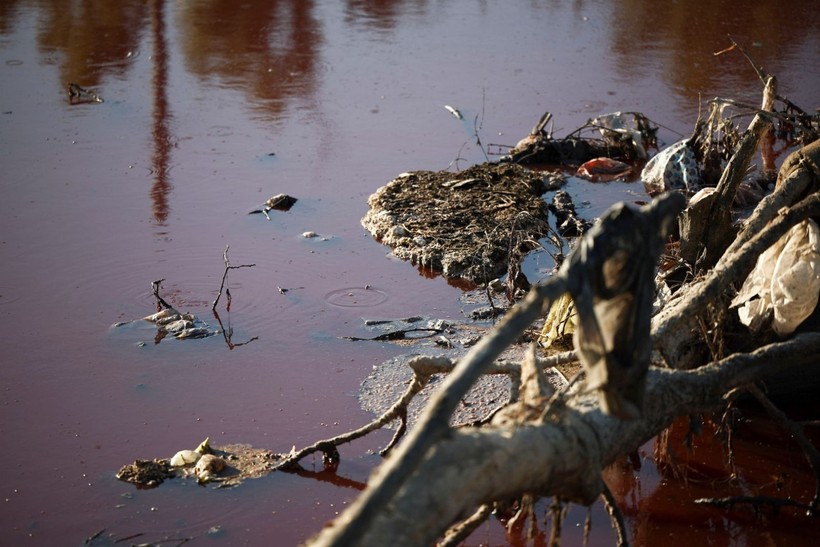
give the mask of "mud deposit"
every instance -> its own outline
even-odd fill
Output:
[[[486,282],[506,273],[510,259],[518,261],[533,247],[532,243],[547,235],[548,229],[548,211],[545,201],[539,197],[549,188],[555,189],[554,177],[509,164],[480,164],[459,172],[443,171],[436,172],[420,171],[401,174],[367,199],[371,208],[361,223],[375,238],[392,247],[396,256],[449,277],[461,277],[477,283]]]

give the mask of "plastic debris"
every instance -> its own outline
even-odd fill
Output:
[[[785,336],[793,332],[816,308],[820,291],[820,229],[813,220],[808,219],[795,226],[759,257],[754,268],[731,303],[731,307],[738,307],[739,320],[754,332],[760,331],[771,316],[773,330],[780,336]]]
[[[654,195],[673,190],[684,190],[690,193],[695,193],[701,188],[701,182],[700,169],[694,151],[689,145],[688,140],[680,140],[661,151],[648,162],[641,173],[641,177],[649,194]]]
[[[627,180],[632,174],[632,168],[629,164],[606,157],[600,157],[588,161],[582,164],[576,172],[576,176],[592,182],[607,182],[617,180]]]
[[[183,467],[195,464],[201,456],[200,453],[193,450],[181,450],[174,454],[174,456],[170,459],[169,464],[172,467]]]
[[[631,112],[616,112],[599,116],[590,121],[591,124],[599,127],[601,135],[606,139],[612,136],[612,133],[627,137],[631,142],[638,154],[638,159],[645,159],[647,156],[643,141],[654,136],[645,134],[639,129],[643,125],[648,128],[649,122],[643,114]]]
[[[538,343],[545,349],[550,347],[557,340],[565,336],[575,332],[575,312],[571,296],[567,292],[552,304],[546,319],[541,333],[538,339]]]
[[[444,108],[450,112],[455,118],[460,120],[463,119],[461,112],[457,109],[449,105],[444,105]]]

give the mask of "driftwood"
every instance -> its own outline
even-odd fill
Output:
[[[417,426],[373,474],[364,493],[342,515],[309,542],[313,545],[429,545],[462,519],[468,529],[477,514],[486,514],[488,504],[533,493],[590,505],[605,490],[600,474],[603,467],[633,450],[668,426],[678,416],[719,408],[725,393],[788,370],[816,365],[820,344],[820,333],[805,333],[783,342],[775,342],[746,353],[735,353],[694,370],[671,370],[651,367],[648,373],[642,418],[624,421],[604,414],[596,394],[577,390],[556,405],[554,397],[526,397],[499,413],[488,427],[453,430],[447,423],[454,406],[481,373],[488,369],[499,354],[548,309],[550,303],[567,290],[566,278],[559,274],[535,288],[476,346],[463,358],[438,391]],[[759,254],[802,219],[820,216],[819,170],[815,147],[805,147],[800,153],[802,159],[788,161],[774,193],[762,201],[712,269],[699,281],[683,288],[652,322],[652,341],[673,367],[696,361],[681,359],[698,340],[698,318],[710,308],[727,307],[726,291],[747,276]],[[820,498],[820,487],[810,505],[816,511]]]

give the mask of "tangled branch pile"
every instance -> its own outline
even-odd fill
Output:
[[[797,226],[820,217],[820,141],[816,140],[788,158],[780,172],[773,193],[763,198],[749,217],[737,227],[729,209],[762,137],[772,130],[772,100],[776,95],[774,78],[767,78],[764,103],[747,130],[738,133],[738,142],[705,206],[691,203],[681,221],[676,292],[651,321],[651,343],[659,352],[645,378],[642,412],[629,421],[609,415],[596,394],[586,389],[555,393],[543,380],[541,361],[533,356],[520,364],[520,387],[512,396],[516,399],[482,428],[452,429],[447,423],[452,410],[477,377],[491,369],[496,357],[570,288],[566,275],[559,274],[536,287],[477,345],[456,364],[416,426],[372,475],[367,488],[351,507],[313,539],[310,545],[422,545],[444,538],[444,544],[456,544],[497,506],[508,500],[544,495],[588,505],[601,495],[610,500],[600,470],[666,428],[676,417],[701,413],[721,406],[725,393],[747,388],[775,414],[776,409],[753,384],[792,370],[815,370],[820,349],[820,334],[806,327],[782,341],[770,330],[734,339],[724,335],[738,323],[729,307],[733,297],[754,268],[759,256]],[[820,454],[804,439],[801,444],[818,479],[814,499],[796,504],[815,514],[820,504]],[[801,439],[802,431],[792,424],[790,432]]]

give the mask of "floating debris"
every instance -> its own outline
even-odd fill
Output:
[[[225,469],[226,465],[225,461],[220,457],[213,454],[205,454],[200,457],[196,463],[194,469],[197,479],[201,482],[206,482],[212,479],[220,472]]]
[[[274,469],[276,463],[284,457],[269,450],[256,448],[245,444],[239,444],[211,447],[207,438],[196,450],[183,450],[176,453],[172,459],[137,460],[133,463],[122,467],[116,475],[117,479],[134,484],[139,488],[152,488],[158,486],[167,479],[176,478],[195,478],[200,484],[217,483],[219,488],[236,486],[248,478],[259,478],[268,474]]]
[[[148,316],[135,320],[115,323],[112,327],[117,328],[132,324],[139,321],[146,321],[154,324],[157,328],[157,343],[168,335],[170,335],[179,340],[203,338],[209,337],[220,333],[220,330],[213,330],[209,328],[208,324],[201,320],[195,315],[188,313],[182,313],[171,306]]]
[[[75,83],[68,83],[68,93],[70,102],[75,104],[84,103],[102,103],[104,101],[98,94]]]
[[[641,173],[641,177],[648,193],[653,196],[671,190],[684,190],[692,194],[698,191],[701,187],[701,178],[699,166],[694,150],[690,145],[688,140],[681,140],[669,146],[660,152],[648,162]]]
[[[172,335],[177,339],[202,338],[208,337],[219,333],[219,330],[210,330],[207,324],[194,315],[189,313],[181,313],[173,308],[167,308],[142,319],[155,324],[161,332]]]
[[[167,479],[175,477],[175,474],[170,465],[168,460],[163,459],[145,460],[136,459],[134,463],[123,466],[116,474],[117,479],[137,485],[138,487],[151,488],[158,486]]]
[[[790,334],[807,318],[811,315],[817,305],[820,288],[820,229],[813,220],[808,219],[795,226],[759,257],[754,268],[731,303],[731,307],[738,307],[739,320],[754,332],[759,332],[770,319],[774,331],[781,337]]]
[[[656,142],[657,128],[641,113],[633,112],[606,114],[590,120],[584,125],[562,138],[554,138],[551,130],[547,131],[546,126],[551,122],[552,114],[546,112],[527,136],[520,140],[501,160],[524,165],[532,164],[574,166],[593,159],[603,157],[627,161],[641,161],[647,157],[646,150]],[[586,132],[593,132],[597,135],[593,137],[581,136]]]
[[[633,174],[632,166],[626,163],[605,157],[600,157],[588,161],[582,164],[576,172],[576,176],[592,182],[606,182],[618,180],[628,180]]]
[[[291,209],[294,204],[298,201],[295,197],[285,194],[277,194],[266,201],[260,208],[252,210],[247,214],[255,214],[260,213],[264,214],[267,220],[271,220],[268,214],[271,210],[287,211]]]
[[[169,463],[171,467],[184,467],[196,464],[202,455],[198,452],[194,450],[180,450],[170,459]]]
[[[444,108],[448,110],[455,118],[460,120],[464,118],[463,117],[459,110],[449,105],[444,105]]]
[[[549,208],[556,218],[556,225],[558,233],[564,237],[576,237],[582,235],[593,225],[578,216],[569,193],[563,190],[559,190],[553,197],[552,202]]]

